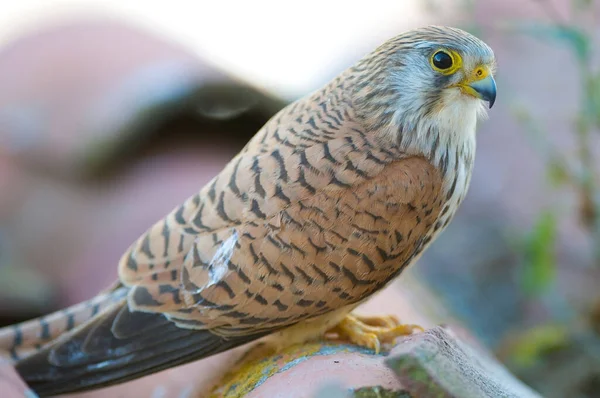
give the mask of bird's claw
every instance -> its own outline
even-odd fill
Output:
[[[383,327],[392,328],[401,325],[401,323],[398,318],[394,315],[369,316],[363,315],[351,315],[356,319],[366,325],[374,327]]]
[[[355,344],[364,347],[374,350],[378,354],[381,350],[382,344],[393,344],[397,337],[409,335],[413,334],[415,330],[422,332],[424,329],[418,325],[406,324],[401,324],[396,316],[367,316],[347,315],[336,327],[331,330],[341,338],[346,339]]]

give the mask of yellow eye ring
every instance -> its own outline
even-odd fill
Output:
[[[438,72],[445,75],[450,75],[454,73],[462,67],[462,59],[460,55],[455,51],[442,49],[439,49],[432,54],[430,58],[430,64],[433,69]]]

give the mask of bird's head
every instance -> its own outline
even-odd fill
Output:
[[[406,146],[416,147],[426,153],[427,145],[438,140],[438,144],[448,144],[463,145],[467,141],[474,141],[476,118],[485,114],[485,105],[492,107],[496,97],[496,84],[493,76],[496,68],[495,56],[490,47],[481,40],[462,30],[449,27],[429,26],[402,34],[389,40],[359,62],[353,70],[357,78],[354,102],[359,114],[371,128],[384,132]]]
[[[431,26],[410,32],[391,41],[396,50],[393,55],[394,61],[404,65],[396,71],[390,70],[392,79],[398,79],[398,88],[404,89],[403,94],[411,100],[423,104],[428,104],[434,107],[452,106],[451,101],[463,101],[477,104],[484,100],[491,109],[496,99],[496,85],[493,77],[496,67],[494,54],[490,47],[479,39],[466,32],[455,28]]]

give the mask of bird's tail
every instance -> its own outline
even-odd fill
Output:
[[[63,334],[76,328],[124,297],[126,293],[125,288],[114,288],[98,295],[89,300],[74,305],[68,308],[37,318],[18,324],[0,328],[0,358],[5,357],[12,362],[19,360],[41,349]]]

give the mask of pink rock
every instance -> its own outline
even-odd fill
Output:
[[[97,19],[93,20],[74,20],[24,36],[0,50],[0,86],[4,87],[0,95],[0,140],[13,156],[18,156],[29,163],[71,174],[75,173],[91,149],[95,151],[124,138],[120,136],[136,114],[145,109],[178,101],[203,84],[231,80],[222,73],[199,60],[178,46],[139,30],[115,21]]]
[[[337,387],[341,390],[355,389],[367,386],[380,386],[388,389],[399,390],[403,388],[395,376],[394,372],[384,364],[384,356],[365,353],[359,353],[350,351],[346,352],[342,349],[325,346],[324,355],[318,354],[309,357],[304,360],[297,358],[289,363],[287,369],[272,376],[257,388],[247,395],[248,398],[270,397],[275,398],[312,398],[327,385],[332,385]]]

